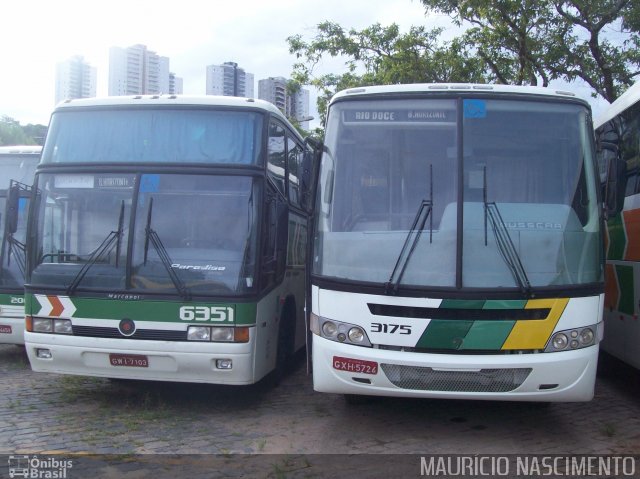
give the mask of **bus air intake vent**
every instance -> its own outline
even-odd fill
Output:
[[[396,386],[404,389],[430,391],[463,392],[485,392],[489,393],[513,391],[523,383],[531,372],[532,368],[483,369],[476,371],[442,371],[427,367],[406,366],[390,364],[381,364],[382,369],[389,380]]]

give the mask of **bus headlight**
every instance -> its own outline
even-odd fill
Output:
[[[360,326],[340,321],[330,320],[311,313],[311,329],[312,333],[329,340],[342,343],[368,347],[372,346],[364,330]]]
[[[365,336],[364,332],[361,328],[357,327],[354,327],[349,330],[348,335],[350,341],[354,343],[362,343],[362,340],[363,342]]]
[[[53,323],[51,319],[39,318],[33,318],[33,331],[43,333],[49,333],[53,332]]]
[[[328,338],[332,338],[336,337],[338,329],[336,324],[330,321],[325,321],[322,326],[322,330],[323,336],[327,337]]]
[[[192,341],[209,341],[211,336],[210,327],[202,327],[190,326],[187,331],[187,340]]]
[[[53,332],[60,334],[73,334],[72,328],[72,324],[70,320],[62,319],[53,320]]]
[[[73,335],[73,333],[71,320],[65,319],[32,318],[30,321],[27,317],[26,330],[32,332],[44,333],[65,334]]]
[[[597,325],[592,325],[590,326],[557,332],[552,335],[551,340],[545,350],[545,352],[553,352],[580,349],[591,346],[597,343],[595,332]]]
[[[211,327],[211,340],[218,342],[232,342],[234,339],[234,328],[226,327]]]

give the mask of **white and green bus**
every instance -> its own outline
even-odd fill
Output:
[[[273,371],[281,371],[294,354],[305,345],[304,290],[309,192],[304,187],[303,168],[312,150],[275,106],[259,100],[228,97],[171,96],[120,97],[66,101],[54,110],[34,185],[35,193],[29,214],[25,344],[34,371],[118,378],[233,384],[253,384]]]
[[[12,222],[2,221],[0,260],[0,343],[24,345],[24,297],[26,220],[31,187],[36,166],[40,158],[41,146],[0,146],[0,210],[3,220],[9,217],[13,218]]]
[[[330,102],[315,206],[312,283],[313,380],[316,391],[346,394],[347,400],[367,395],[526,401],[589,401],[593,396],[602,320],[603,295],[602,212],[589,104],[570,93],[546,88],[481,85],[418,84],[355,88],[338,93]]]
[[[636,368],[640,368],[640,323],[638,319],[640,309],[640,81],[631,87],[595,119],[596,137],[600,155],[603,190],[609,204],[606,234],[606,256],[604,321],[606,333],[602,343],[603,350]],[[612,177],[617,181],[612,184]]]

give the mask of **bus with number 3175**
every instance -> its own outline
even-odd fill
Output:
[[[418,84],[354,88],[336,94],[330,103],[320,169],[314,223],[311,316],[314,388],[318,391],[345,394],[348,401],[364,395],[530,401],[584,401],[592,399],[602,327],[603,285],[602,218],[590,106],[572,93],[543,88],[492,85]]]
[[[277,108],[260,100],[226,97],[197,97],[160,95],[65,101],[52,114],[41,162],[36,172],[27,241],[26,320],[25,342],[30,362],[35,371],[119,378],[231,384],[253,384],[273,371],[282,371],[294,353],[305,345],[304,290],[309,200],[309,163],[313,151]]]

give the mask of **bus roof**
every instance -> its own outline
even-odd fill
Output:
[[[433,83],[431,84],[413,84],[369,86],[347,89],[339,92],[334,95],[331,102],[349,97],[391,94],[407,94],[449,92],[455,92],[475,94],[499,93],[500,94],[522,94],[540,96],[547,96],[565,98],[573,98],[579,100],[588,105],[587,102],[576,97],[574,93],[557,89],[545,87],[519,86],[510,85],[482,84],[440,83]]]
[[[600,114],[594,119],[594,127],[598,129],[601,125],[610,120],[640,100],[640,80],[626,90],[624,94],[623,94],[612,103]]]
[[[11,146],[0,146],[0,155],[33,154],[40,154],[43,146],[37,145],[13,145]]]
[[[247,108],[259,109],[273,114],[286,121],[286,117],[282,113],[275,105],[263,100],[239,97],[206,95],[137,95],[133,96],[117,96],[76,99],[67,99],[58,104],[53,112],[62,111],[68,108],[118,107],[129,106],[159,106],[163,105],[202,106],[213,106]]]

